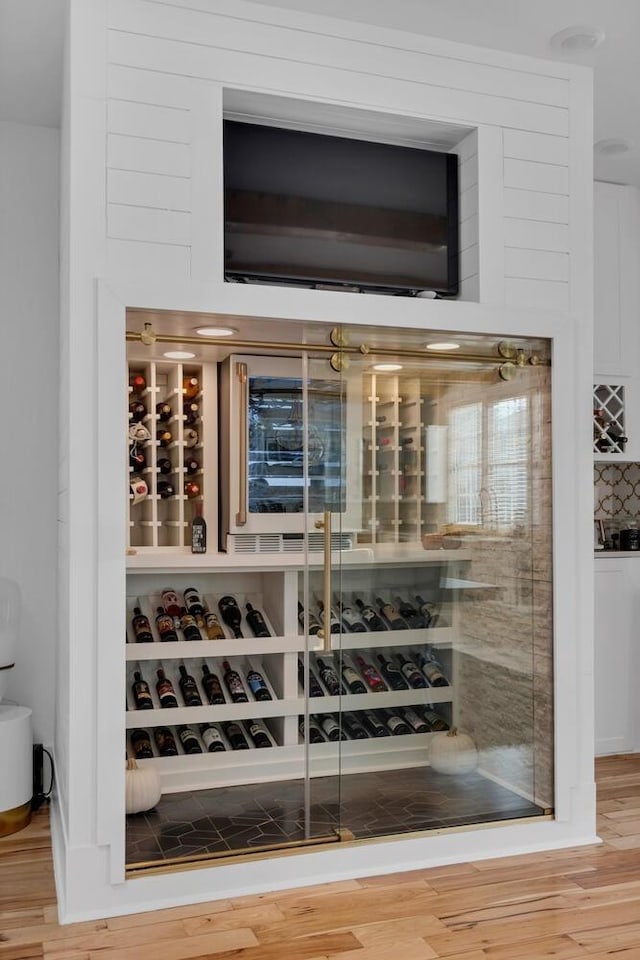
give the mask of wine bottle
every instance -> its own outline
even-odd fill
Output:
[[[217,728],[211,724],[204,723],[200,725],[200,731],[203,742],[208,752],[219,752],[226,751],[226,747],[223,740],[222,736]]]
[[[177,727],[177,732],[185,754],[202,754],[202,747],[194,730],[190,727],[182,725]]]
[[[139,643],[146,642],[153,642],[154,639],[148,618],[142,613],[140,607],[136,606],[133,611],[132,626],[135,638],[135,642]]]
[[[382,692],[388,690],[387,686],[375,667],[370,663],[366,661],[362,655],[357,655],[356,660],[367,685],[373,692]]]
[[[427,624],[426,620],[420,612],[407,600],[403,600],[400,596],[396,596],[397,609],[399,613],[407,623],[410,629],[419,629],[426,628]]]
[[[229,626],[236,638],[243,638],[243,634],[240,628],[241,620],[241,612],[234,597],[227,595],[220,598],[218,605],[223,621]]]
[[[359,597],[355,601],[360,611],[362,619],[370,631],[380,631],[388,629],[383,621],[378,615],[374,608],[368,604],[365,604]]]
[[[184,484],[183,490],[185,495],[190,499],[194,499],[200,496],[201,492],[200,484],[192,480],[187,480]]]
[[[165,475],[171,474],[173,471],[173,465],[170,459],[165,457],[157,459],[157,467],[160,474]]]
[[[136,710],[154,709],[154,706],[149,686],[142,676],[141,671],[135,671],[134,676],[134,680],[132,684],[132,692]]]
[[[197,622],[199,618],[203,618],[205,610],[204,605],[198,591],[195,587],[189,587],[184,590],[183,595],[184,603],[187,611],[195,617]]]
[[[329,624],[330,634],[341,633],[341,624],[331,609],[329,612]],[[324,605],[322,601],[318,601],[319,616],[323,624],[323,630],[325,625],[325,616]]]
[[[246,732],[249,736],[255,747],[260,749],[265,748],[271,748],[273,744],[263,723],[258,720],[243,721]]]
[[[358,617],[353,608],[343,603],[342,601],[338,601],[337,604],[343,623],[350,632],[366,632],[366,627],[362,620]]]
[[[417,689],[422,689],[426,687],[427,683],[425,678],[415,663],[409,660],[402,654],[396,654],[398,660],[404,677],[412,688]]]
[[[183,413],[185,422],[189,425],[193,425],[197,420],[199,416],[199,404],[195,402],[186,400],[183,405]]]
[[[191,613],[187,611],[185,607],[180,608],[180,624],[185,640],[194,642],[202,640],[201,634],[197,624],[195,616]]]
[[[162,430],[158,430],[157,437],[161,447],[166,447],[171,444],[173,439],[171,431],[166,429]]]
[[[438,661],[433,657],[427,657],[421,652],[417,652],[416,659],[418,664],[427,679],[430,686],[435,687],[441,687],[450,686]]]
[[[190,400],[197,396],[199,392],[199,382],[197,376],[185,376],[183,379],[183,391],[184,397],[188,400]]]
[[[220,681],[217,675],[211,672],[208,665],[205,662],[202,666],[202,685],[208,702],[213,705],[224,704],[226,702]]]
[[[308,671],[309,681],[309,697],[317,697],[324,696],[324,693],[317,678],[310,667]],[[299,657],[298,662],[298,679],[303,692],[306,692],[306,688],[303,662]]]
[[[189,476],[196,474],[200,469],[200,464],[198,460],[192,457],[187,457],[184,462],[184,466],[187,474]]]
[[[172,409],[169,403],[162,401],[157,403],[155,408],[157,417],[160,422],[167,422],[171,417],[172,413]]]
[[[404,719],[414,733],[428,733],[430,730],[429,725],[411,708],[407,706],[402,712]]]
[[[341,717],[343,728],[350,739],[358,740],[359,739],[367,739],[369,736],[365,728],[356,717],[354,714],[342,713]]]
[[[416,595],[415,598],[419,611],[425,619],[427,627],[433,626],[432,620],[433,620],[436,604],[432,602],[424,600],[421,595]]]
[[[136,372],[130,372],[129,377],[129,386],[133,394],[141,394],[146,388],[146,378],[142,373]]]
[[[158,606],[155,620],[157,629],[162,642],[178,642],[178,636],[174,628],[174,621],[172,616],[170,616],[162,606]]]
[[[315,716],[316,721],[320,726],[328,740],[332,742],[346,739],[346,735],[342,732],[339,724],[331,714]]]
[[[171,731],[168,727],[156,727],[154,730],[154,736],[157,748],[160,756],[177,756],[178,751],[175,740]]]
[[[304,717],[299,717],[299,732],[302,737],[310,743],[317,743],[326,742],[326,739],[319,725],[313,718],[309,718],[307,730],[305,732],[305,726]]]
[[[247,601],[246,606],[247,613],[246,619],[252,631],[256,637],[270,637],[271,635],[263,615],[260,611],[253,607],[251,603]]]
[[[308,617],[308,632],[309,636],[316,636],[322,628],[322,622],[309,610]],[[298,600],[298,622],[304,631],[305,626],[305,611],[302,603]]]
[[[163,606],[167,614],[172,617],[178,617],[180,614],[181,608],[178,597],[175,591],[171,589],[163,589],[161,597]]]
[[[135,444],[131,446],[129,454],[129,464],[133,471],[137,473],[144,469],[147,464],[145,451]]]
[[[394,691],[404,690],[409,687],[399,667],[389,659],[378,653],[377,658],[381,666],[381,673],[390,689]]]
[[[374,712],[369,710],[364,712],[362,715],[362,720],[366,728],[371,736],[376,738],[390,736],[390,732],[385,724],[378,718]]]
[[[151,742],[148,731],[138,728],[131,730],[130,737],[130,742],[135,759],[147,759],[153,757]]]
[[[223,639],[227,639],[215,613],[209,609],[205,609],[204,620],[205,629],[208,639],[212,640]]]
[[[199,693],[196,681],[193,676],[189,675],[185,665],[179,665],[180,676],[179,683],[182,693],[184,701],[186,706],[202,706],[202,700]]]
[[[175,487],[171,482],[162,480],[157,482],[157,492],[158,496],[162,499],[169,499],[175,495]]]
[[[166,677],[164,669],[160,668],[157,671],[157,679],[156,686],[161,708],[175,708],[179,706],[173,685],[170,680]]]
[[[130,421],[135,423],[140,422],[146,417],[147,413],[146,405],[141,400],[132,400],[129,405]]]
[[[203,516],[203,502],[197,501],[194,505],[194,514],[191,523],[191,552],[194,554],[203,554],[207,552],[207,527],[206,522]]]
[[[422,712],[424,719],[429,726],[429,730],[434,732],[445,731],[449,729],[449,726],[447,722],[429,706],[426,706]]]
[[[233,721],[227,721],[222,723],[222,725],[225,735],[233,750],[244,750],[249,749],[249,745],[239,724]]]
[[[224,673],[223,678],[224,682],[234,703],[241,703],[248,702],[248,697],[246,693],[242,679],[239,673],[232,669],[228,661],[224,659],[223,664]]]
[[[248,671],[246,675],[246,681],[249,688],[254,697],[258,701],[265,701],[273,699],[262,674],[253,668],[249,662]]]
[[[323,659],[317,657],[317,664],[320,677],[330,696],[335,696],[339,695],[344,691],[337,675],[331,666],[326,663]]]
[[[381,598],[377,596],[376,601],[380,609],[383,616],[392,630],[408,629],[407,625],[402,618],[392,603],[386,602]]]
[[[392,736],[407,735],[411,733],[410,727],[408,725],[400,716],[386,709],[381,709],[379,712],[380,717],[386,725]]]
[[[342,678],[350,693],[355,694],[363,694],[367,692],[365,685],[355,669],[344,656],[342,660],[341,670]]]
[[[186,448],[193,448],[198,445],[199,441],[199,435],[197,430],[192,427],[185,427],[183,434],[183,438],[184,444]]]

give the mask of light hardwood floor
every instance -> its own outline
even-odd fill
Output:
[[[57,924],[47,811],[39,811],[29,828],[0,841],[0,960],[27,960],[40,957],[62,960],[186,960],[210,957],[220,960],[416,960],[442,957],[451,960],[530,960],[582,958],[593,960],[640,960],[640,756],[598,759],[599,832],[603,845],[455,865],[190,906],[64,926]]]

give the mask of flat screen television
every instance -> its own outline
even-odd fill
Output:
[[[284,282],[309,286],[337,286],[384,292],[415,294],[424,290],[451,296],[458,291],[458,203],[457,156],[453,154],[228,120],[224,121],[225,279],[232,280]]]

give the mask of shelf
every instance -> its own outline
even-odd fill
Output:
[[[182,660],[224,659],[240,656],[253,656],[272,653],[294,652],[300,650],[300,637],[293,635],[286,637],[254,638],[214,640],[142,643],[127,642],[125,653],[127,662]]]

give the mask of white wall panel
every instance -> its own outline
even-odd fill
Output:
[[[478,209],[479,193],[477,183],[467,190],[460,192],[459,199],[459,216],[461,221],[465,220],[477,213]]]
[[[569,197],[551,193],[547,193],[526,189],[504,188],[504,211],[505,217],[553,222],[569,224]]]
[[[182,177],[189,177],[191,168],[191,156],[189,147],[185,144],[165,142],[115,134],[109,134],[107,138],[107,164],[109,168],[147,172]]]
[[[569,233],[567,224],[551,223],[537,220],[517,219],[506,217],[504,221],[505,241],[506,246],[529,249],[565,252],[569,252]]]
[[[459,248],[461,252],[466,251],[470,246],[478,244],[478,215],[476,214],[460,222],[459,231]]]
[[[170,276],[178,282],[190,280],[190,251],[188,247],[166,244],[159,244],[137,241],[110,239],[107,245],[107,259],[109,274],[123,277],[128,282],[138,283],[148,280],[152,282],[157,281],[158,276]]]
[[[127,170],[109,169],[107,173],[107,201],[111,203],[132,205],[184,212],[191,210],[191,183],[189,179]]]
[[[188,246],[190,242],[190,215],[186,213],[125,205],[109,204],[107,208],[107,234],[108,238],[142,240],[161,244],[165,243]]]
[[[525,250],[508,247],[505,251],[505,276],[509,277],[565,281],[569,279],[569,258],[567,254],[537,250]]]
[[[527,308],[536,308],[565,314],[569,308],[569,284],[565,282],[512,278],[506,277],[505,282],[505,301],[507,306]]]
[[[505,187],[512,187],[555,194],[567,195],[569,191],[568,167],[523,160],[505,158],[504,165],[504,177]]]
[[[565,166],[568,164],[569,152],[569,143],[568,138],[508,129],[504,129],[503,133],[504,157],[519,159],[534,159],[539,162],[554,164]]]
[[[190,123],[189,112],[187,108],[165,107],[121,100],[110,100],[107,105],[107,128],[111,134],[123,134],[163,141],[186,143],[190,142]]]
[[[154,73],[134,67],[123,66],[110,62],[107,68],[107,89],[109,98],[177,108],[188,107],[192,95],[193,83],[188,77],[182,77],[171,74]]]

